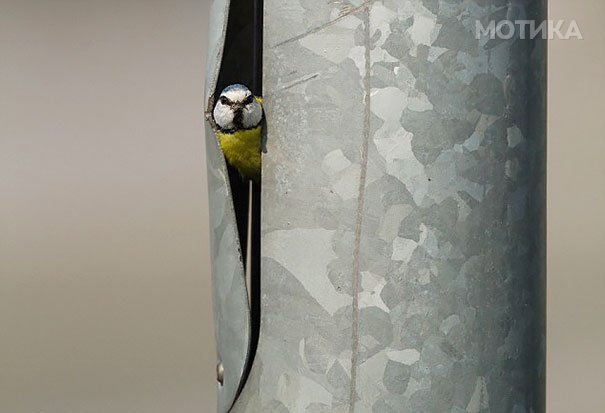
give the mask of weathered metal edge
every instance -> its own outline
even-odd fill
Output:
[[[240,248],[234,209],[226,164],[222,153],[218,145],[211,113],[214,102],[213,98],[220,72],[230,4],[229,0],[214,0],[211,5],[209,21],[209,40],[204,102],[205,108],[205,127],[208,180],[212,274],[213,296],[213,307],[215,322],[215,336],[217,347],[217,360],[223,371],[222,383],[218,383],[217,411],[221,413],[228,412],[236,399],[247,360],[250,336],[250,314],[242,256]]]

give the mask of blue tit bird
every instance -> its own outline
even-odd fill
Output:
[[[213,111],[213,118],[218,127],[217,136],[219,144],[228,163],[236,169],[242,177],[249,179],[259,184],[261,175],[261,122],[263,117],[262,98],[254,96],[246,86],[239,84],[234,84],[225,88],[221,93]]]

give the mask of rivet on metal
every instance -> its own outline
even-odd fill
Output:
[[[217,364],[216,370],[217,380],[221,386],[223,385],[224,377],[224,367],[222,363],[222,362],[219,361]]]

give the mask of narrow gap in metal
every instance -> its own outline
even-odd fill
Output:
[[[363,137],[361,155],[361,168],[358,194],[358,201],[355,232],[355,239],[353,257],[353,291],[352,314],[352,341],[351,374],[349,412],[354,413],[357,396],[356,392],[357,372],[357,368],[359,352],[359,340],[360,316],[359,301],[361,269],[360,266],[361,243],[365,198],[365,190],[368,162],[368,156],[370,133],[370,77],[371,73],[370,46],[370,21],[369,16],[371,4],[366,4],[363,14],[365,57],[365,70],[363,82],[364,92],[364,112]]]
[[[214,102],[224,88],[235,83],[245,84],[257,96],[262,96],[262,60],[263,26],[263,0],[231,0],[220,71],[215,90]],[[250,307],[250,339],[246,363],[237,394],[243,389],[255,356],[260,332],[260,251],[260,241],[261,185],[243,179],[235,168],[227,165],[242,258],[244,262]]]
[[[252,181],[250,179],[249,184],[248,213],[247,232],[246,243],[250,246],[252,245],[253,209],[253,194],[254,186]],[[247,248],[247,253],[245,259],[245,269],[246,283],[248,295],[250,301],[252,297],[252,292],[251,288],[252,282],[252,270],[251,266],[252,260],[252,247]]]
[[[262,96],[262,72],[263,0],[230,0],[229,12],[220,72],[218,76],[214,99],[216,101],[221,92],[226,86],[236,83],[244,84],[257,96]],[[246,364],[241,378],[237,396],[241,392],[248,376],[257,350],[260,327],[260,291],[261,287],[260,270],[261,185],[243,179],[235,168],[227,165],[230,184],[242,257],[244,261],[250,309],[250,339]]]
[[[251,320],[251,338],[249,359],[246,372],[242,381],[242,386],[244,385],[253,363],[257,350],[260,332],[261,316],[261,185],[251,184],[251,191],[252,191],[250,208],[252,216],[251,225],[251,243],[254,247],[252,251],[250,265],[250,298]],[[252,50],[253,62],[252,66],[253,74],[253,80],[251,84],[253,93],[257,96],[262,96],[263,40],[263,0],[252,0],[252,6],[253,10],[252,15]]]

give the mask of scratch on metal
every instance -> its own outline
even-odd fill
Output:
[[[316,78],[320,76],[320,73],[315,73],[315,74],[304,77],[291,82],[280,88],[270,93],[265,94],[264,96],[265,98],[271,96],[275,95],[277,93],[287,90],[296,86],[307,82]]]
[[[370,39],[370,7],[369,3],[364,3],[364,11],[363,15],[364,25],[365,67],[365,72],[363,81],[364,89],[364,112],[363,135],[361,158],[361,168],[359,186],[359,194],[356,221],[354,250],[353,257],[353,292],[352,315],[352,341],[351,374],[350,393],[349,412],[353,413],[355,409],[355,405],[357,397],[356,389],[357,375],[357,368],[359,353],[359,342],[360,314],[359,304],[360,282],[361,273],[360,266],[360,252],[365,196],[365,190],[368,162],[368,153],[370,134],[370,78],[371,74]]]
[[[337,17],[321,25],[311,29],[303,33],[287,39],[273,45],[272,48],[276,48],[281,46],[301,39],[311,34],[318,32],[327,27],[336,23],[349,15],[361,10],[366,9],[372,0],[370,0],[365,2],[361,5],[354,8],[348,7]]]

